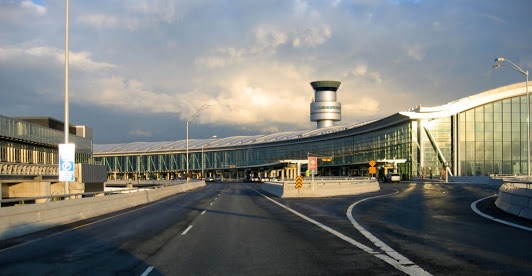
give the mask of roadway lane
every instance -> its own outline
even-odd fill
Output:
[[[75,275],[140,275],[149,265],[145,261],[149,256],[164,246],[167,240],[172,238],[188,226],[199,214],[198,209],[205,208],[224,186],[218,185],[210,185],[203,188],[176,195],[151,204],[138,207],[52,229],[45,231],[1,242],[0,261],[1,275]]]
[[[529,275],[532,270],[532,256],[529,251],[532,246],[532,232],[491,221],[475,213],[470,206],[474,201],[497,193],[498,187],[487,185],[450,184],[432,182],[426,183],[381,184],[382,190],[378,192],[361,196],[298,200],[284,199],[279,201],[345,233],[350,233],[351,223],[344,220],[347,210],[353,203],[360,202],[353,207],[351,214],[358,223],[373,236],[396,252],[433,275],[478,275],[479,273],[493,275]],[[516,218],[501,211],[494,206],[494,198],[489,198],[478,204],[480,210],[509,220],[532,229],[532,221]],[[359,241],[374,248],[378,246],[367,238],[349,234]],[[358,202],[364,198],[385,194],[389,195]]]
[[[382,184],[382,191],[363,195],[314,199],[270,199],[260,193],[258,184],[240,183],[209,183],[206,187],[171,197],[155,203],[0,243],[0,265],[3,275],[37,274],[160,275],[232,275],[236,274],[281,275],[363,274],[378,275],[430,274],[439,275],[468,275],[482,273],[497,275],[525,275],[532,271],[529,249],[532,245],[531,232],[496,223],[478,215],[471,210],[470,203],[497,192],[497,187],[482,185],[412,183]],[[478,205],[481,210],[497,212],[488,199]],[[351,215],[366,231],[359,232],[347,217]],[[383,250],[383,245],[367,238],[368,233],[392,249]],[[394,258],[402,261],[389,261]]]
[[[258,184],[224,183],[214,183],[200,189],[175,196],[156,203],[98,218],[4,242],[0,255],[0,264],[3,275],[37,274],[86,275],[109,275],[113,274],[138,275],[145,273],[150,275],[275,274],[361,274],[370,271],[377,274],[396,275],[402,274],[391,266],[286,210],[256,192],[252,188],[258,189]]]
[[[177,235],[160,251],[147,261],[162,273],[169,275],[267,275],[275,274],[280,275],[362,274],[371,271],[389,275],[401,275],[397,270],[318,227],[287,211],[256,192],[257,184],[229,184],[221,193],[219,197],[213,200],[213,205],[200,217],[196,220],[185,234]]]

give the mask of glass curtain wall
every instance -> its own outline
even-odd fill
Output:
[[[419,129],[422,141],[423,153],[423,166],[425,169],[425,177],[430,178],[430,177],[437,178],[441,170],[444,169],[444,162],[446,162],[448,166],[452,168],[453,157],[452,132],[453,127],[452,122],[452,117],[447,117],[445,118],[438,118],[427,121],[422,124],[422,129]],[[419,144],[421,147],[420,141],[414,139],[413,148]],[[416,121],[412,126],[417,130],[419,126]],[[416,158],[419,158],[417,149],[413,149],[416,154]],[[416,172],[419,172],[421,168],[415,168]]]
[[[0,140],[0,161],[5,162],[9,162],[31,164],[58,164],[58,149],[56,145],[60,144],[64,142],[64,132],[34,124],[2,116],[0,116],[0,136],[13,138],[19,140],[16,142],[9,140]],[[75,154],[76,163],[92,163],[92,140],[78,136],[69,135],[70,142],[76,144],[76,156]]]
[[[459,137],[460,173],[464,176],[470,176],[498,174],[527,175],[527,115],[526,96],[521,96],[494,102],[468,110],[459,114]]]
[[[392,159],[407,159],[406,163],[399,165],[399,173],[410,177],[412,173],[412,132],[410,122],[405,122],[385,129],[363,133],[346,134],[340,137],[333,135],[326,137],[285,141],[273,143],[244,146],[222,149],[211,148],[204,151],[205,163],[205,170],[236,168],[243,168],[250,166],[263,165],[289,159],[307,159],[308,155],[322,157],[332,157],[332,161],[319,161],[319,167],[323,169],[320,173],[327,175],[337,175],[348,171],[356,175],[365,175],[370,160]],[[142,170],[147,173],[158,172],[183,172],[186,168],[185,153],[154,154],[149,154],[141,160],[132,156],[97,157],[96,160],[106,165],[110,172],[117,172],[134,173]],[[197,172],[201,171],[201,151],[195,150],[188,152],[191,160],[189,169]]]

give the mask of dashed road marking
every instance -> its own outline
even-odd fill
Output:
[[[189,225],[187,228],[181,235],[186,235],[193,226],[194,225]]]
[[[149,275],[154,268],[153,266],[149,266],[141,275],[141,276],[145,276]]]

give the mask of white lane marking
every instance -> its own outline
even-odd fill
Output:
[[[210,205],[213,205],[214,202],[211,202]]]
[[[204,211],[200,214],[202,215],[206,213],[206,210],[202,210]]]
[[[250,187],[253,190],[264,197],[276,204],[298,216],[310,222],[334,235],[355,246],[369,254],[370,254],[382,260],[391,265],[397,269],[410,275],[432,275],[416,265],[407,265],[401,264],[396,260],[389,256],[378,252],[367,246],[327,226],[304,215],[278,202],[256,190]]]
[[[498,196],[499,195],[495,194],[494,195],[482,198],[472,203],[471,204],[470,206],[473,211],[479,215],[494,221],[514,227],[528,231],[532,231],[532,228],[528,227],[502,220],[486,214],[480,211],[476,206],[479,202],[492,197]]]
[[[154,268],[153,266],[149,266],[141,275],[142,276],[147,276]]]
[[[358,201],[349,206],[347,210],[346,215],[351,222],[357,230],[383,251],[389,256],[394,259],[394,262],[390,264],[402,271],[410,275],[432,275],[420,267],[407,258],[396,251],[387,245],[368,231],[357,222],[352,215],[353,208],[358,204],[364,201],[371,199],[393,195],[398,193],[397,189],[395,193],[366,198]]]
[[[132,210],[124,212],[98,220],[94,221],[74,227],[61,231],[45,236],[19,244],[6,248],[0,249],[0,252],[23,246],[43,239],[59,235],[65,233],[69,232],[95,224],[118,217],[131,213],[136,212],[143,209],[151,207],[172,199],[184,193],[180,193],[157,201],[149,203],[142,207],[134,206],[138,208]]]
[[[193,226],[194,225],[191,225],[187,227],[187,229],[180,235],[186,235]]]

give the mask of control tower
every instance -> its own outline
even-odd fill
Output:
[[[336,92],[341,83],[342,82],[336,81],[324,80],[322,81],[315,81],[310,83],[315,92],[314,100],[310,105],[310,120],[317,123],[317,128],[320,128],[334,126],[334,121],[341,121],[341,103],[336,102]]]

